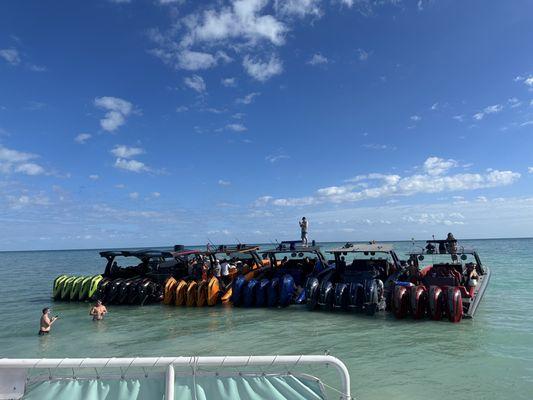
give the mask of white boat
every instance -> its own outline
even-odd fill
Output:
[[[298,356],[243,356],[114,358],[0,359],[0,400],[10,399],[41,400],[75,400],[79,399],[102,400],[151,399],[207,400],[211,399],[224,400],[320,400],[331,399],[326,389],[335,391],[335,399],[351,400],[349,372],[342,361],[330,355],[302,355]],[[333,367],[339,377],[339,383],[335,388],[316,376],[302,372],[302,369],[313,368],[318,366]]]

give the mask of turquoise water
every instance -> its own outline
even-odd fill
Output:
[[[386,314],[370,317],[354,314],[317,312],[311,313],[296,305],[285,309],[179,308],[156,305],[144,306],[111,306],[108,318],[100,323],[91,322],[88,303],[52,303],[50,298],[52,279],[61,273],[87,275],[103,272],[104,264],[95,250],[66,251],[0,252],[0,308],[1,312],[0,357],[68,357],[184,355],[315,354],[327,351],[345,361],[351,373],[353,393],[360,399],[382,399],[389,396],[396,399],[430,398],[493,399],[531,399],[533,395],[533,252],[533,239],[503,240],[467,241],[479,250],[483,263],[491,267],[493,273],[490,285],[474,320],[465,320],[459,324],[425,321],[398,321]],[[41,309],[50,304],[61,319],[54,325],[52,335],[43,338],[36,336]],[[395,243],[400,254],[410,248],[411,243]]]

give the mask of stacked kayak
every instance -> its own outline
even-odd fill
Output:
[[[171,276],[165,283],[163,293],[163,304],[179,306],[199,307],[208,306],[213,306],[220,303],[228,303],[231,297],[231,286],[228,290],[224,290],[224,284],[217,278],[213,276],[208,279],[202,280],[188,280],[183,279],[177,280]]]
[[[74,301],[86,301],[94,299],[99,285],[103,278],[102,275],[86,276],[76,276],[60,275],[54,280],[53,289],[53,297],[55,300]]]

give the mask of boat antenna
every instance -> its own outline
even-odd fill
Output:
[[[214,243],[208,238],[207,237],[208,243],[210,243],[213,247],[214,250],[216,247]]]

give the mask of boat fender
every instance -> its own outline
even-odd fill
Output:
[[[438,286],[430,286],[428,293],[428,309],[429,315],[432,320],[441,320],[443,315],[443,311],[444,295],[442,288]]]
[[[308,309],[313,311],[317,306],[319,294],[319,289],[320,283],[317,278],[309,278],[307,281],[305,291],[304,290],[306,297],[305,301]]]
[[[463,307],[461,290],[459,288],[454,286],[455,287],[449,287],[447,292],[448,318],[450,322],[457,323],[461,321],[463,314]]]
[[[420,319],[424,317],[426,313],[426,310],[428,306],[428,298],[426,288],[422,284],[418,286],[414,286],[410,288],[410,310],[411,314],[414,319]]]
[[[393,300],[393,311],[396,318],[401,319],[405,318],[407,315],[409,307],[409,292],[407,286],[399,285],[400,286],[395,286]]]
[[[271,280],[267,290],[267,306],[270,307],[275,307],[278,305],[279,299],[279,293],[280,285],[279,278],[276,277]]]

